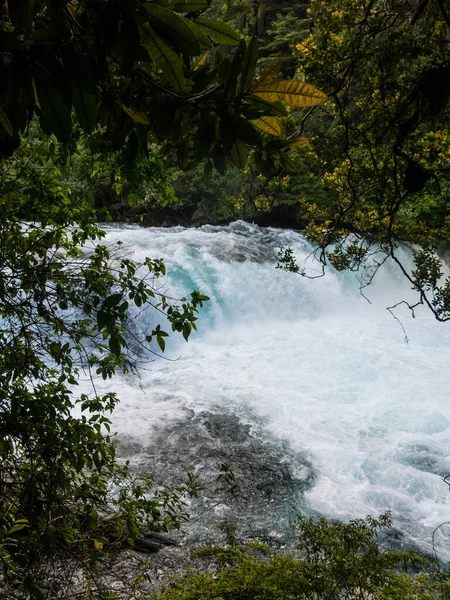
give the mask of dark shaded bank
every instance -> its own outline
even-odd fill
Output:
[[[220,218],[216,211],[200,207],[192,206],[183,207],[175,209],[170,207],[162,208],[147,208],[143,206],[130,207],[127,203],[117,203],[109,206],[108,211],[113,222],[124,222],[142,225],[144,227],[173,227],[177,226],[190,227],[199,227],[206,224],[215,225],[226,225],[235,220],[240,219],[260,226],[267,227],[302,229],[308,224],[306,218],[300,214],[298,206],[292,205],[281,205],[273,207],[270,212],[256,213],[249,216],[237,215],[233,218],[225,219]],[[99,220],[105,220],[104,215],[99,214]]]

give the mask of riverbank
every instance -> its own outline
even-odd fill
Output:
[[[107,208],[112,222],[136,224],[145,227],[163,227],[167,228],[179,226],[188,227],[200,227],[204,225],[227,225],[238,218],[244,221],[264,227],[270,227],[302,230],[307,224],[307,219],[302,215],[298,206],[285,204],[273,207],[270,212],[255,213],[250,216],[241,216],[225,219],[221,218],[216,210],[193,206],[174,208],[170,207],[162,208],[147,208],[143,206],[130,206],[125,203],[116,203]],[[104,220],[104,213],[99,210],[99,219]]]

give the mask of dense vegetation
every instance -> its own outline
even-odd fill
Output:
[[[153,490],[150,478],[135,480],[117,463],[107,415],[118,401],[114,393],[97,395],[94,379],[136,369],[127,344],[139,345],[145,352],[164,352],[168,328],[188,339],[206,297],[194,290],[189,298],[173,299],[158,293],[157,279],[165,275],[164,261],[150,258],[141,266],[130,260],[120,247],[106,248],[97,221],[113,216],[147,222],[206,220],[216,221],[242,217],[304,226],[324,265],[328,260],[338,269],[365,267],[368,284],[380,263],[373,251],[394,257],[398,237],[421,244],[413,273],[404,273],[438,319],[450,318],[450,283],[439,284],[441,266],[432,251],[449,241],[449,141],[450,19],[444,2],[318,1],[297,5],[239,0],[231,6],[211,5],[207,0],[142,2],[138,0],[0,0],[0,351],[0,575],[6,596],[42,598],[60,594],[63,575],[55,556],[77,562],[87,582],[95,580],[100,563],[135,541],[144,529],[164,530],[186,519],[184,496],[199,491],[193,477],[173,490]],[[252,586],[286,565],[308,578],[303,564],[284,557],[261,563],[246,554],[236,554],[236,575],[248,568],[256,574]],[[132,315],[149,304],[163,322],[148,332],[133,327]],[[76,383],[81,374],[93,381],[92,395],[76,395]],[[376,565],[383,577],[392,577],[401,555]],[[301,271],[287,248],[280,260],[289,270]],[[310,598],[330,591],[312,587]],[[276,588],[274,598],[291,594]],[[218,586],[214,594],[224,597],[225,591]]]
[[[390,525],[389,515],[383,515],[377,520],[369,517],[364,520],[355,520],[348,524],[328,523],[324,519],[317,521],[304,517],[298,519],[298,541],[297,552],[275,552],[260,543],[241,545],[231,538],[225,548],[204,548],[196,554],[205,560],[204,570],[176,579],[152,597],[156,600],[230,600],[237,598],[248,600],[263,598],[267,600],[286,599],[292,600],[333,599],[337,598],[369,600],[429,600],[433,598],[449,598],[448,576],[426,559],[411,552],[396,552],[378,548],[378,536],[383,528]]]

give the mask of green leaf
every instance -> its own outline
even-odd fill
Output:
[[[240,84],[240,93],[244,92],[251,84],[253,80],[255,73],[256,65],[258,58],[258,54],[257,41],[255,36],[253,36],[247,45],[246,51],[242,62]]]
[[[27,519],[17,519],[14,524],[9,531],[8,534],[12,534],[19,531],[23,530],[25,528],[29,527],[29,523]]]
[[[251,146],[259,146],[261,143],[261,137],[259,133],[251,123],[241,116],[236,119],[237,132],[238,138],[246,143]]]
[[[182,63],[179,57],[171,47],[149,26],[145,27],[146,36],[144,40],[144,44],[148,51],[150,56],[161,69],[169,82],[177,91],[184,92],[186,83],[185,82]]]
[[[157,342],[162,352],[164,352],[165,348],[165,341],[163,337],[159,336],[157,336]]]
[[[252,90],[254,94],[270,102],[274,102],[281,99],[291,106],[298,107],[314,106],[326,102],[327,98],[326,94],[309,84],[294,80],[274,80],[268,83],[259,84]]]
[[[188,341],[188,339],[192,330],[192,326],[189,322],[185,322],[183,325],[182,330],[182,334],[185,340]]]
[[[212,48],[212,44],[208,36],[202,28],[193,21],[189,19],[182,17],[183,19],[193,32],[199,42],[201,51]],[[202,56],[197,62],[196,68],[202,64],[206,59],[206,54],[203,59]]]
[[[116,293],[107,297],[104,302],[103,305],[104,308],[111,308],[118,305],[121,301],[123,297],[123,293]]]
[[[246,48],[245,40],[241,40],[236,51],[234,55],[226,76],[224,84],[224,94],[226,98],[234,97],[236,90],[237,79],[241,71],[242,64],[242,60],[244,56]]]
[[[186,13],[204,11],[210,6],[207,0],[176,0],[172,5],[172,10],[182,13]]]
[[[235,30],[228,25],[219,21],[212,19],[207,19],[202,17],[198,17],[193,21],[198,24],[212,40],[220,44],[228,46],[235,46],[239,44],[240,36]]]
[[[232,148],[231,153],[231,158],[233,162],[238,168],[242,169],[246,166],[247,158],[248,153],[246,144],[240,140],[236,140],[236,141]]]
[[[117,356],[119,356],[121,352],[121,345],[119,339],[115,336],[111,336],[109,340],[109,348],[112,354],[114,354]]]
[[[195,34],[183,18],[178,15],[171,10],[154,4],[145,4],[150,18],[151,26],[158,30],[158,32],[170,39],[171,43],[174,47],[179,48],[182,53],[191,56],[197,56],[200,52],[200,44]]]
[[[284,129],[282,124],[278,117],[265,116],[255,120],[250,121],[254,126],[268,134],[276,136],[283,138],[285,137]]]
[[[106,315],[104,311],[103,310],[99,310],[98,312],[97,310],[97,325],[99,330],[103,329],[103,328],[105,325],[106,319]]]
[[[72,80],[73,98],[73,103],[76,115],[81,127],[88,133],[92,133],[96,125],[97,119],[97,101],[95,95],[89,93],[84,90],[82,85],[78,81]]]

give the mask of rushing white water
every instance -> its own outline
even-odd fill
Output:
[[[333,518],[348,519],[391,510],[398,529],[425,550],[430,550],[432,530],[450,517],[450,492],[441,478],[450,472],[450,407],[449,403],[450,325],[437,323],[426,310],[418,311],[414,320],[406,308],[399,307],[396,312],[408,333],[408,344],[400,325],[385,308],[412,295],[410,287],[395,265],[386,263],[367,292],[371,305],[360,295],[355,275],[327,273],[324,278],[310,279],[275,269],[277,249],[292,246],[299,261],[306,259],[312,250],[299,233],[283,230],[264,229],[239,222],[226,227],[144,229],[132,226],[107,226],[107,244],[119,240],[131,246],[137,261],[145,256],[164,258],[169,272],[164,283],[173,295],[182,296],[195,288],[212,298],[198,320],[199,331],[188,342],[170,339],[166,356],[179,359],[175,362],[158,359],[144,366],[139,381],[130,376],[114,380],[121,402],[113,418],[117,431],[138,441],[147,440],[153,428],[164,426],[194,411],[230,411],[248,422],[257,417],[272,436],[289,443],[293,451],[307,453],[318,477],[305,496],[312,510]],[[140,315],[136,324],[143,329],[156,318],[153,310]]]

